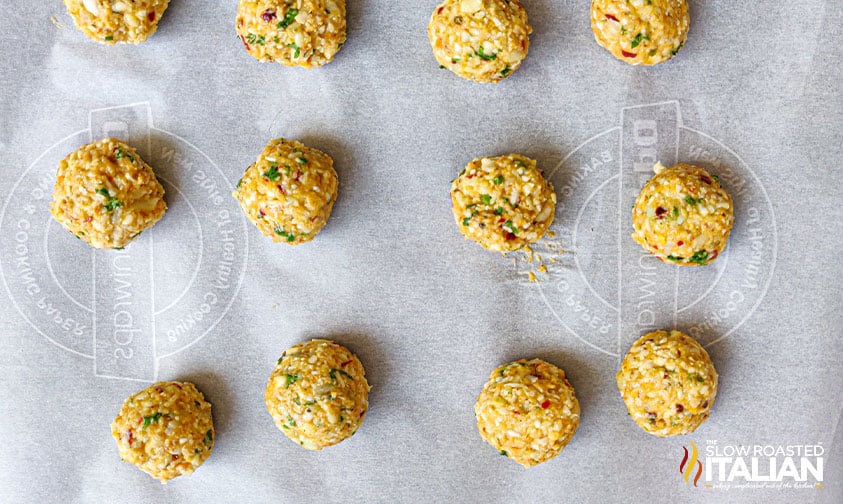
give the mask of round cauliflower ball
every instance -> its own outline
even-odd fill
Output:
[[[170,0],[64,0],[68,13],[72,17],[77,28],[94,41],[110,45],[118,43],[139,44],[143,42],[157,30],[158,22],[166,10]]]
[[[306,68],[318,67],[331,62],[346,40],[346,0],[240,0],[237,11],[236,30],[247,51],[256,59],[263,62],[275,61],[286,66],[300,66]]]
[[[482,83],[496,83],[512,74],[527,56],[532,29],[528,23],[526,10],[518,0],[446,0],[434,10],[428,26],[428,34],[435,58],[441,66],[466,79]]]
[[[295,345],[284,352],[278,361],[268,381],[265,394],[266,406],[276,425],[288,438],[306,449],[317,450],[334,445],[352,436],[361,426],[368,408],[368,395],[370,388],[365,377],[365,371],[359,359],[345,347],[335,342],[321,339],[316,339]]]
[[[214,429],[212,421],[211,406],[193,384],[188,382],[159,382],[128,397],[111,426],[112,435],[116,442],[122,460],[130,463],[164,483],[173,478],[192,474],[210,455],[214,445]]]
[[[558,456],[571,439],[579,426],[580,408],[573,388],[568,381],[563,370],[540,359],[527,360],[523,359],[500,366],[494,370],[482,390],[474,407],[477,424],[481,437],[503,455],[528,468]]]
[[[661,437],[689,434],[697,429],[709,416],[717,393],[718,376],[708,354],[696,340],[680,332],[659,330],[645,335],[635,342],[625,356],[616,377],[619,390],[631,417],[645,432]]]
[[[683,266],[695,266],[711,264],[725,249],[734,222],[733,207],[730,195],[722,188],[717,179],[702,168],[686,164],[679,164],[665,169],[658,163],[655,168],[656,175],[644,185],[635,202],[632,214],[634,232],[632,238],[649,252],[664,261]]]
[[[270,141],[255,163],[248,168],[233,193],[246,216],[262,233],[275,241],[295,245],[310,241],[320,232],[328,220],[337,197],[338,181],[331,157],[319,150],[307,147],[296,141],[281,138]]]
[[[537,167],[536,161],[518,154],[509,154],[503,156],[488,158],[478,158],[468,163],[451,185],[451,196],[454,217],[459,230],[465,237],[473,240],[488,250],[506,252],[520,249],[541,239],[553,220],[555,215],[556,195],[552,185]]]
[[[654,65],[669,60],[678,53],[687,38],[690,22],[687,0],[593,0],[591,6],[591,26],[597,42],[620,60],[633,65]]]
[[[167,208],[163,198],[164,190],[149,165],[144,162],[134,148],[115,138],[106,138],[94,143],[83,146],[63,159],[58,167],[51,206],[51,214],[63,227],[95,248],[106,249],[122,248],[162,218]]]

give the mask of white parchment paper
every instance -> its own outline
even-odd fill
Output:
[[[618,62],[592,40],[587,2],[524,0],[534,30],[529,56],[521,69],[500,85],[475,85],[438,68],[425,35],[435,2],[348,0],[348,42],[332,64],[311,72],[255,62],[242,48],[234,33],[235,1],[173,0],[155,36],[139,47],[104,47],[82,37],[58,1],[5,3],[0,32],[0,204],[0,502],[843,502],[841,290],[843,114],[841,87],[843,6],[836,0],[793,2],[691,2],[692,27],[686,46],[675,60],[655,68],[633,68]],[[94,252],[48,218],[56,163],[76,147],[107,134],[121,136],[137,147],[165,183],[169,211],[159,224],[122,252]],[[283,349],[312,336],[335,338],[358,353],[372,387],[367,420],[354,438],[320,453],[305,452],[277,432],[262,402],[266,379]],[[549,270],[530,283],[537,266],[484,251],[459,235],[450,212],[449,182],[473,157],[519,152],[537,159],[559,193],[555,236],[536,248]],[[655,160],[706,165],[734,195],[738,215],[729,248],[713,267],[679,271],[648,259],[629,237],[628,208],[647,175],[640,167]],[[528,471],[497,454],[476,432],[472,406],[493,367],[520,357],[541,357],[566,369],[582,407],[581,427],[560,457]],[[644,434],[627,416],[613,379],[620,358],[635,338],[649,330],[676,327],[705,343],[721,376],[712,418],[690,436],[663,440]],[[329,224],[313,243],[294,248],[274,244],[245,221],[229,191],[270,138],[284,135],[324,150],[335,159],[341,192]],[[213,456],[193,475],[164,486],[120,460],[108,427],[125,397],[154,380],[193,380],[212,403],[217,435]],[[761,447],[760,474],[770,474],[766,448],[818,446],[807,462],[822,466],[822,479],[749,482],[740,473],[729,481],[737,450]],[[685,480],[679,465],[694,443],[703,475],[696,486]],[[131,292],[131,324],[116,316],[115,298]]]

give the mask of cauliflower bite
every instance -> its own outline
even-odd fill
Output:
[[[297,66],[308,68],[318,67],[331,62],[346,40],[346,0],[240,0],[237,11],[236,31],[249,54],[258,60],[264,62],[274,61],[286,66]]]
[[[692,432],[708,419],[717,394],[718,376],[709,355],[696,340],[678,331],[659,330],[645,335],[635,342],[624,357],[616,377],[618,387],[630,416],[645,432],[661,437],[684,435]]]
[[[655,166],[656,175],[645,184],[635,201],[632,213],[633,234],[632,238],[649,252],[664,261],[683,266],[697,266],[711,264],[725,250],[734,220],[732,198],[720,185],[716,176],[711,176],[704,168],[681,163],[666,169],[659,164]]]
[[[329,340],[316,339],[295,345],[284,352],[278,361],[268,381],[265,394],[266,406],[276,425],[288,438],[308,450],[318,450],[336,444],[354,435],[362,424],[368,408],[368,394],[370,390],[362,364],[356,356],[344,346]]]
[[[532,29],[528,23],[526,10],[518,0],[446,0],[435,9],[428,26],[428,34],[434,55],[441,67],[448,69],[460,77],[482,83],[496,83],[512,74],[527,56]]]
[[[270,141],[255,163],[248,168],[232,195],[238,200],[245,215],[262,233],[275,241],[295,245],[311,241],[327,223],[337,197],[338,181],[331,157],[319,150],[307,147],[296,141],[281,138]]]
[[[170,0],[64,0],[68,13],[73,19],[76,26],[84,35],[97,42],[111,45],[119,43],[138,44],[143,42],[157,30],[157,25],[167,8]]]
[[[527,360],[523,359],[500,366],[494,370],[482,390],[474,407],[477,424],[481,437],[503,455],[528,468],[558,456],[574,435],[579,425],[580,407],[573,388],[569,383],[563,370],[540,359]]]
[[[134,465],[163,483],[176,477],[190,475],[209,458],[214,446],[214,430],[211,412],[211,406],[193,384],[188,382],[159,382],[128,397],[111,426],[112,435],[117,443],[121,459]]]
[[[687,0],[593,0],[591,4],[591,25],[596,41],[618,59],[632,65],[655,65],[666,61],[674,57],[685,43],[689,29],[690,20]]]
[[[143,231],[151,227],[162,218],[167,208],[164,198],[164,189],[157,179],[151,167],[143,161],[134,148],[115,138],[107,138],[91,144],[84,145],[61,161],[58,167],[51,206],[51,214],[63,227],[95,248],[106,249],[122,248],[132,241]]]
[[[534,160],[518,154],[509,154],[491,158],[478,158],[468,163],[451,185],[452,210],[458,229],[465,237],[473,240],[488,250],[506,252],[520,249],[541,239],[553,221],[555,213],[556,197],[552,184],[545,179]]]

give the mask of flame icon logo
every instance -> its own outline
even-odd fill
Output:
[[[683,446],[684,455],[679,467],[681,475],[683,474],[685,482],[689,484],[691,475],[696,468],[696,473],[693,479],[694,486],[697,487],[698,482],[702,474],[702,465],[698,458],[698,449],[694,442],[690,442],[691,447],[690,458],[688,448]]]

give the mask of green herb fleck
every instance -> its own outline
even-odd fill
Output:
[[[627,33],[626,27],[622,25],[620,31],[621,34],[624,35]]]
[[[247,37],[248,44],[252,44],[265,45],[265,36],[261,35],[259,36],[255,34],[251,33],[249,33]]]
[[[354,379],[345,371],[341,369],[331,369],[329,373],[331,379],[335,382],[336,380],[336,374],[339,373],[343,375],[352,380]]]
[[[296,161],[301,164],[307,164],[307,159],[303,157],[299,157],[295,159],[297,160]]]
[[[522,161],[518,159],[517,159],[513,162],[515,162],[516,166],[523,168],[527,168],[527,165]]]
[[[688,377],[688,379],[693,380],[699,382],[704,382],[705,380],[705,378],[699,375],[695,374],[690,374],[689,372]]]
[[[518,229],[516,228],[511,220],[507,220],[504,224],[505,227],[509,228],[512,233],[516,235],[518,234]]]
[[[684,42],[682,42],[673,50],[671,52],[671,57],[675,56],[683,46]]]
[[[500,455],[508,457],[508,455],[507,451],[503,450],[500,450]]]
[[[120,159],[124,157],[128,158],[131,162],[135,162],[135,158],[131,155],[118,148],[115,153],[115,157],[116,159]]]
[[[115,209],[122,206],[122,203],[115,197],[110,197],[103,206],[104,208],[107,212],[111,212]]]
[[[706,250],[702,250],[694,253],[691,258],[688,259],[688,261],[702,265],[708,260],[709,254]]]
[[[717,175],[712,175],[712,177],[715,181],[719,182],[719,176]]]
[[[294,427],[297,425],[295,420],[292,416],[288,416],[288,424],[290,427]]]
[[[284,358],[284,356],[280,357],[277,361],[277,363],[279,366]]]
[[[668,255],[667,258],[668,260],[676,262],[682,262],[684,259],[681,257],[670,255]]]
[[[650,39],[649,35],[645,35],[644,33],[639,33],[632,39],[631,44],[631,48],[635,48],[644,40],[650,40]]]
[[[657,51],[657,49],[654,49],[650,51],[649,56],[651,57],[656,55]]]
[[[493,178],[493,180],[494,184],[498,185],[504,182],[504,177],[502,176],[497,176]]]
[[[202,449],[195,449],[193,453],[197,455],[202,453]]]
[[[487,194],[483,194],[480,198],[482,202],[486,205],[489,205],[491,202],[491,196]]]
[[[237,183],[236,187],[239,188],[241,187],[243,180],[241,177]]]
[[[678,207],[673,207],[672,211],[672,215],[675,217],[677,217],[679,213],[679,211]]]
[[[111,35],[109,35],[105,37],[105,40],[108,41],[113,41],[113,36]]]
[[[299,374],[289,375],[291,374],[286,374],[286,380],[285,389],[289,388],[290,385],[295,383],[300,377],[300,375]]]
[[[279,179],[280,177],[277,166],[273,164],[266,172],[264,172],[263,176],[267,178],[271,181],[275,181]]]
[[[486,54],[482,45],[480,45],[476,51],[475,50],[477,56],[484,60],[489,61],[494,60],[497,58],[497,54]]]
[[[511,67],[507,65],[500,73],[501,77],[505,77],[509,74],[510,74],[512,70]]]
[[[101,195],[105,197],[105,198],[109,198],[110,196],[108,190],[103,187],[96,191],[96,193]]]
[[[298,14],[298,9],[288,9],[283,20],[282,20],[276,25],[278,29],[285,29],[291,24],[295,21],[295,19]]]
[[[467,217],[463,219],[462,224],[464,226],[468,226],[470,222],[471,217]]]
[[[301,48],[295,43],[291,43],[287,44],[287,47],[290,47],[294,49],[294,53],[293,58],[299,58],[300,54],[300,50]]]
[[[142,429],[146,429],[153,422],[158,422],[162,416],[162,412],[157,412],[153,415],[143,417],[143,422]]]
[[[439,65],[440,70],[441,69],[444,69],[447,68],[443,65]]]
[[[694,199],[693,197],[689,196],[685,196],[684,199],[685,202],[693,206],[694,206],[702,200],[700,199]]]
[[[212,430],[208,430],[205,435],[203,441],[206,447],[209,447],[213,442],[213,434]]]
[[[455,57],[451,59],[451,63],[454,64],[460,62],[460,58],[456,57]]]
[[[504,207],[497,207],[494,211],[495,214],[498,215],[502,215],[504,209],[502,208]]]

